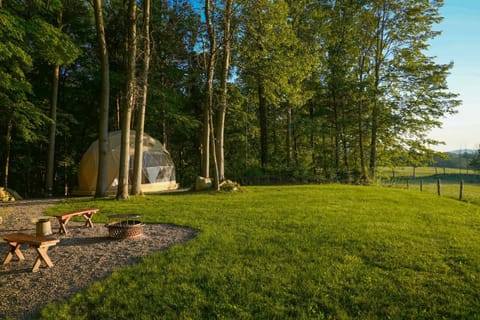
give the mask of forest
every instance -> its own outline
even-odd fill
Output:
[[[2,140],[0,151],[1,185],[15,190],[24,197],[67,194],[76,186],[78,165],[83,154],[94,140],[99,139],[100,154],[106,150],[106,137],[110,131],[122,130],[122,144],[128,145],[130,130],[135,130],[138,136],[145,132],[161,141],[173,158],[178,182],[183,186],[191,185],[197,176],[212,178],[216,186],[226,179],[248,182],[251,178],[274,177],[282,181],[367,183],[375,179],[376,169],[381,166],[422,165],[430,163],[435,155],[432,148],[441,143],[427,137],[430,130],[441,125],[441,119],[453,114],[460,103],[458,95],[448,90],[447,77],[453,64],[439,64],[428,52],[429,42],[440,34],[442,0],[250,0],[88,0],[0,0],[0,136]],[[138,194],[138,160],[134,161],[133,178],[129,179],[129,156],[122,151],[117,198],[127,198],[129,193]],[[100,160],[96,196],[104,196],[102,173],[109,164]]]

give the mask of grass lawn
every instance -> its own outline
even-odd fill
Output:
[[[480,318],[480,206],[430,194],[391,188],[333,185],[307,186],[244,187],[241,193],[191,193],[135,197],[128,201],[76,199],[50,209],[51,213],[94,206],[101,209],[94,222],[107,221],[106,216],[115,213],[142,213],[146,223],[170,223],[193,227],[199,231],[195,239],[144,259],[141,263],[115,272],[108,280],[93,285],[61,305],[48,305],[42,312],[42,319],[385,319],[471,319]]]

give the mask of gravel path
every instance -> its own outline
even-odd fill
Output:
[[[37,255],[34,249],[28,246],[21,246],[25,257],[25,261],[19,261],[16,257],[8,264],[0,266],[0,319],[34,319],[41,307],[50,302],[56,302],[64,300],[70,297],[75,293],[88,287],[92,282],[104,279],[117,269],[140,261],[141,257],[166,249],[177,243],[185,242],[195,236],[195,230],[171,225],[150,224],[144,225],[143,230],[144,235],[134,239],[122,240],[113,240],[108,237],[108,231],[103,224],[95,224],[94,229],[85,227],[83,222],[71,222],[67,225],[69,235],[60,235],[56,233],[59,226],[55,218],[51,220],[53,235],[61,241],[47,251],[54,264],[54,268],[48,268],[43,264],[38,272],[32,274],[31,270]],[[13,232],[21,232],[35,235],[35,225],[31,218],[41,216],[45,208],[54,204],[60,200],[54,199],[44,199],[40,200],[24,200],[11,203],[0,203],[0,216],[4,218],[0,226],[0,235]],[[9,244],[0,240],[0,258],[2,262],[9,249]]]

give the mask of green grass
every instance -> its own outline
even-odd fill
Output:
[[[48,305],[42,312],[42,319],[440,319],[480,319],[480,213],[479,206],[429,194],[393,188],[324,185],[306,186],[248,187],[237,193],[190,193],[136,197],[128,201],[73,199],[50,210],[51,213],[94,206],[102,209],[94,222],[107,221],[106,216],[115,213],[142,213],[147,223],[172,223],[198,229],[196,238],[163,252],[146,257],[138,265],[118,270],[107,280],[97,283],[60,305]]]

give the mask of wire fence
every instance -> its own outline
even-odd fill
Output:
[[[401,188],[437,194],[439,196],[443,196],[480,205],[480,176],[477,171],[451,168],[415,168],[403,167],[394,171],[384,169],[380,176],[379,183],[384,186]]]

